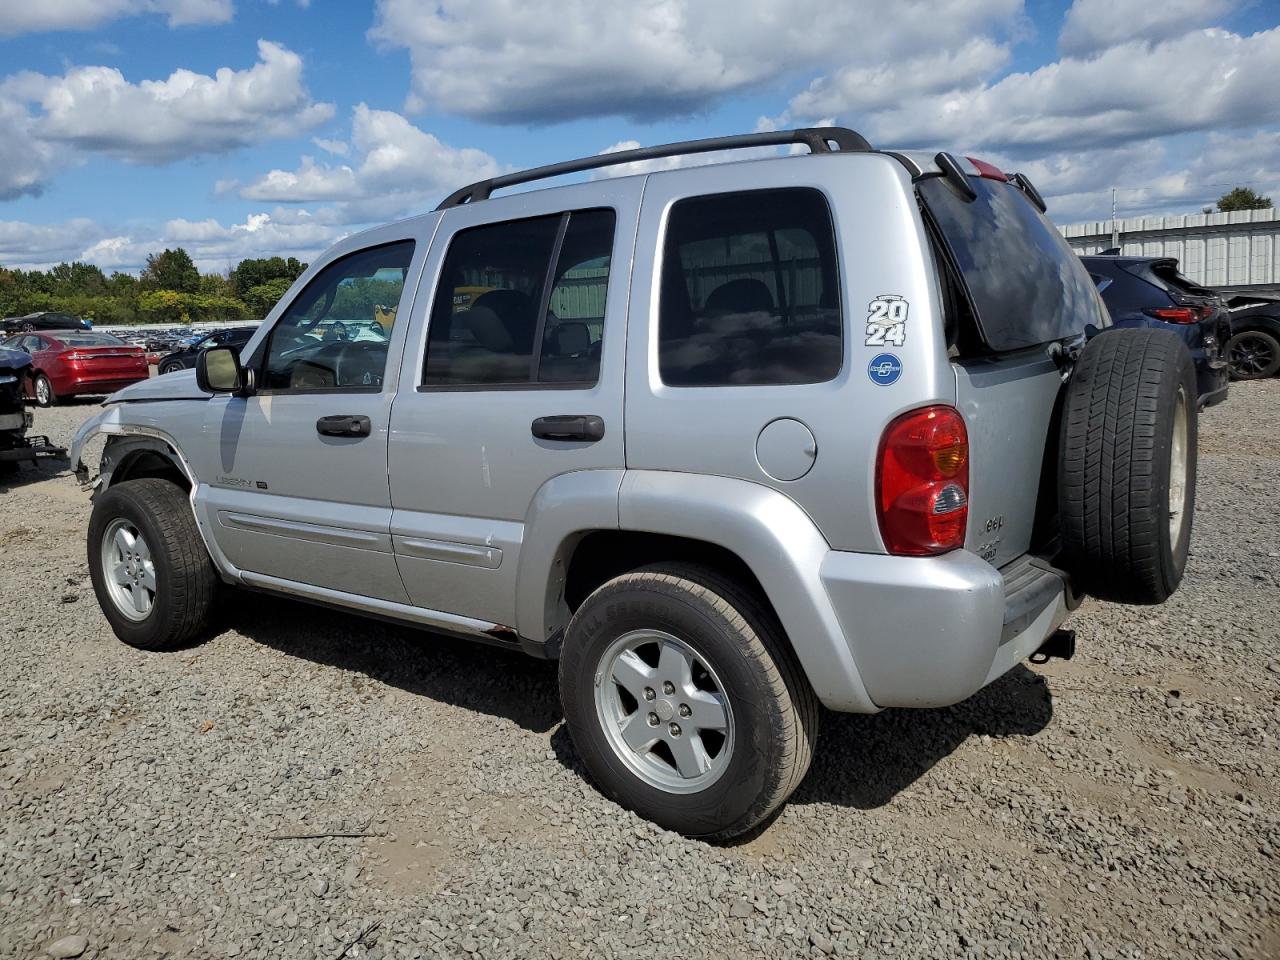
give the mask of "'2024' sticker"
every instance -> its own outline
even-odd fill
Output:
[[[873,299],[869,304],[866,322],[865,346],[892,346],[901,347],[905,345],[909,303],[904,297],[897,295],[882,295]]]

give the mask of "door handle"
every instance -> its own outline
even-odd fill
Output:
[[[531,425],[531,432],[535,438],[558,441],[577,441],[594,442],[603,438],[605,434],[605,424],[601,417],[593,415],[556,415],[536,418]]]
[[[357,415],[333,415],[319,418],[316,422],[316,429],[318,433],[325,436],[348,437],[361,437],[368,436],[371,432],[371,422],[369,416]]]

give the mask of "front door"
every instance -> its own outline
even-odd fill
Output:
[[[225,557],[252,582],[280,587],[276,580],[302,583],[360,596],[403,602],[407,599],[392,553],[389,529],[391,510],[387,473],[388,432],[397,362],[403,339],[378,320],[379,312],[410,310],[415,282],[428,241],[403,234],[373,246],[364,245],[333,260],[314,275],[282,313],[245,363],[255,370],[258,390],[249,397],[217,396],[207,404],[197,506]]]
[[[622,377],[629,259],[641,184],[633,181],[583,187],[581,208],[571,207],[577,188],[491,200],[450,210],[442,221],[423,277],[436,280],[433,298],[421,297],[414,311],[415,344],[407,347],[393,419],[389,466],[394,512],[391,531],[402,576],[413,604],[487,622],[516,625],[516,577],[527,517],[540,489],[562,474],[623,469]]]

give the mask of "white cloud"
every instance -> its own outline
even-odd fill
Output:
[[[1151,43],[1172,39],[1198,28],[1212,25],[1236,4],[1231,0],[1108,0],[1075,0],[1066,14],[1059,40],[1059,49],[1068,56],[1086,56],[1134,40]]]
[[[21,105],[4,99],[0,85],[0,135],[0,200],[11,199],[25,194],[38,195],[55,172],[63,166],[68,159],[57,152],[50,145],[32,137],[32,119]]]
[[[339,156],[347,156],[350,152],[350,145],[344,141],[317,137],[313,137],[312,141],[316,146],[329,153]]]
[[[1198,31],[1154,46],[1134,41],[1107,50],[1088,60],[1065,58],[1028,73],[1012,73],[993,83],[979,83],[869,106],[829,96],[820,104],[861,127],[876,145],[993,149],[1021,157],[1044,156],[1054,152],[1109,147],[1173,134],[1253,128],[1280,121],[1280,99],[1274,95],[1272,78],[1280,72],[1280,27],[1245,38],[1220,29]],[[793,115],[805,104],[811,90],[793,100]]]
[[[180,68],[164,80],[129,83],[117,69],[98,66],[75,67],[59,78],[26,73],[8,79],[1,89],[17,99],[38,103],[41,112],[35,114],[31,132],[39,139],[140,163],[164,163],[198,154],[222,152],[274,138],[293,136],[331,119],[334,106],[312,101],[302,78],[302,58],[277,43],[258,41],[259,62],[247,70],[219,69],[212,77]]]
[[[7,0],[0,8],[0,36],[42,31],[67,30],[89,30],[114,19],[143,14],[157,14],[167,16],[170,27],[230,22],[234,12],[232,0]]]
[[[17,221],[0,221],[0,264],[11,267],[44,268],[63,261],[81,260],[94,263],[106,270],[138,271],[145,263],[147,254],[178,246],[185,248],[202,271],[224,271],[246,257],[284,255],[309,260],[332,244],[343,232],[328,219],[299,210],[251,213],[243,222],[228,224],[212,219],[196,221],[178,218],[162,224],[136,225],[123,232],[84,218],[56,224],[35,224]]]
[[[351,147],[355,159],[352,164],[317,163],[312,157],[304,157],[296,170],[274,169],[241,189],[241,196],[249,200],[283,202],[342,201],[350,223],[385,219],[411,211],[416,212],[462,184],[499,174],[499,165],[490,155],[478,149],[453,147],[417,127],[396,112],[371,109],[363,103],[353,109]]]
[[[0,221],[0,264],[11,267],[39,267],[79,258],[88,247],[101,239],[102,229],[90,219],[79,218],[58,224],[35,224],[18,221]]]
[[[1006,65],[1010,57],[1009,46],[986,36],[976,36],[967,40],[958,48],[890,61],[872,61],[839,69],[835,74],[818,78],[791,102],[791,112],[801,116],[826,116],[834,113],[882,109],[902,102],[905,98],[923,96],[971,86],[998,74]]]
[[[1020,21],[1021,0],[902,0],[888,5],[875,0],[792,0],[787,5],[767,0],[667,0],[641,4],[628,0],[444,0],[426,5],[416,0],[380,0],[372,37],[387,46],[408,48],[413,68],[410,110],[429,106],[488,121],[546,123],[586,116],[621,115],[643,120],[701,112],[724,96],[743,92],[768,82],[850,62],[887,62],[925,50],[949,51],[979,30],[1012,28]]]

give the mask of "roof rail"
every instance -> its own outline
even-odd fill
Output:
[[[441,210],[489,198],[494,190],[562,175],[626,163],[700,153],[757,147],[802,144],[809,147],[812,154],[833,152],[830,145],[838,147],[840,152],[870,152],[872,148],[868,141],[855,131],[840,127],[815,127],[694,140],[609,153],[557,163],[479,181],[463,187],[446,198],[436,209]]]

